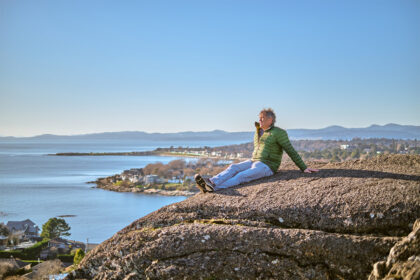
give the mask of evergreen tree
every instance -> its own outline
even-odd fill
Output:
[[[50,239],[57,238],[61,236],[68,236],[70,235],[69,230],[71,229],[64,219],[58,218],[51,218],[42,226],[42,230],[41,237]]]

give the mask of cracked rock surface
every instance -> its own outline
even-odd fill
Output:
[[[67,277],[71,279],[368,279],[374,263],[386,260],[391,248],[412,230],[413,224],[420,215],[420,156],[402,155],[389,155],[367,160],[330,164],[308,164],[312,167],[320,167],[321,171],[314,174],[303,174],[291,164],[282,164],[279,172],[273,176],[214,193],[198,194],[184,201],[164,207],[134,222],[91,251],[72,274]]]

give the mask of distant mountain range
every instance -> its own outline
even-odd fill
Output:
[[[345,140],[349,140],[355,138],[378,138],[401,139],[420,139],[420,126],[391,124],[387,124],[382,126],[378,125],[374,125],[364,128],[347,128],[339,126],[331,126],[321,129],[293,129],[287,130],[291,139],[319,139],[328,140],[326,139],[336,140],[340,139]]]
[[[24,139],[33,140],[102,140],[133,140],[156,141],[173,141],[177,142],[184,141],[222,140],[237,141],[252,141],[253,132],[228,132],[220,130],[213,130],[215,131],[201,132],[157,133],[148,133],[139,131],[125,132],[111,132],[76,135],[57,135],[47,134],[30,137],[0,137],[0,140]],[[403,125],[393,124],[382,125],[374,125],[364,128],[347,128],[339,126],[331,126],[320,129],[287,129],[290,138],[295,140],[304,139],[335,140],[349,140],[355,138],[382,138],[405,139],[420,139],[420,126]]]

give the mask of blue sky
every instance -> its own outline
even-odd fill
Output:
[[[265,107],[272,107],[277,115],[277,125],[284,128],[320,128],[332,125],[355,127],[392,123],[420,125],[420,2],[415,0],[375,1],[249,1],[245,0],[137,1],[50,0],[40,1],[0,0],[0,135],[27,136],[46,133],[65,134],[136,130],[151,132],[202,131],[218,129],[229,131],[251,131],[259,111]]]

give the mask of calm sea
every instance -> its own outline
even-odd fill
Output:
[[[99,243],[109,238],[118,231],[132,222],[166,205],[184,200],[187,197],[173,197],[127,193],[119,193],[93,188],[94,184],[87,184],[86,182],[95,180],[99,177],[104,177],[119,173],[126,169],[143,167],[150,163],[159,162],[165,163],[178,158],[153,156],[143,157],[121,156],[81,156],[63,157],[47,155],[62,152],[123,152],[152,150],[158,147],[181,146],[199,147],[235,144],[239,142],[208,142],[170,143],[166,142],[142,143],[138,141],[95,141],[91,140],[77,141],[65,141],[59,140],[46,142],[41,140],[2,140],[0,144],[0,222],[14,221],[30,219],[40,227],[50,218],[62,215],[75,215],[64,218],[71,227],[71,235],[69,239],[84,241],[88,238],[91,243]]]

